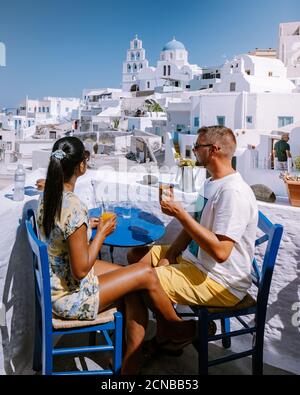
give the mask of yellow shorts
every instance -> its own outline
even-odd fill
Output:
[[[165,266],[157,267],[158,262],[164,257],[169,247],[157,245],[150,249],[152,266],[155,267],[159,280],[164,290],[173,303],[185,305],[202,305],[218,307],[232,307],[241,301],[223,286],[212,279],[194,265],[193,263],[182,258],[182,256],[177,257],[177,264]]]

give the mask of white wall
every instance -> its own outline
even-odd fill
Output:
[[[18,151],[22,156],[23,157],[32,157],[32,152],[37,150],[52,149],[54,142],[53,140],[45,141],[47,140],[38,141],[40,140],[30,140],[32,141],[27,140],[21,141],[23,140],[18,140],[16,143],[16,147]]]
[[[290,133],[290,140],[289,142],[291,150],[292,157],[295,158],[296,156],[300,156],[300,126],[293,128]]]
[[[200,126],[208,126],[217,124],[217,116],[225,116],[225,125],[233,130],[238,129],[248,129],[274,130],[278,129],[278,116],[292,116],[294,119],[294,123],[300,123],[300,93],[291,93],[287,94],[281,93],[249,93],[243,92],[239,93],[233,92],[231,93],[209,93],[191,98],[192,104],[191,118],[190,122],[194,126],[194,117],[200,117]],[[246,116],[252,116],[252,125],[246,122]]]
[[[148,128],[152,129],[152,121],[150,117],[128,117],[128,130],[130,131],[135,130],[139,130],[146,131],[146,128]]]
[[[250,94],[249,101],[249,107],[251,105],[254,113],[256,113],[254,123],[256,129],[278,129],[278,116],[294,116],[294,123],[300,123],[300,94],[298,93],[283,94],[267,93],[262,93],[251,97]],[[249,108],[248,112],[252,112],[250,108]]]
[[[50,155],[51,153],[51,149],[47,150],[36,150],[32,151],[32,170],[35,170],[41,168],[47,168],[49,164]]]
[[[251,150],[245,150],[243,154],[237,157],[237,169],[241,174],[244,179],[249,185],[262,184],[268,187],[274,192],[276,196],[287,197],[287,192],[285,184],[279,177],[281,171],[263,169],[259,169],[253,168],[253,161],[252,157],[253,151]]]

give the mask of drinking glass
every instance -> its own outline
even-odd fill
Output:
[[[122,210],[122,214],[123,218],[127,219],[131,218],[131,203],[127,201],[126,202],[122,202],[121,204]]]
[[[161,182],[159,185],[159,202],[161,203],[162,200],[166,200],[168,198],[172,197],[174,193],[173,188],[174,190],[174,185],[170,183],[165,183]]]

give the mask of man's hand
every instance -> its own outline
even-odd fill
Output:
[[[171,256],[166,256],[166,257],[161,259],[158,263],[157,265],[158,267],[160,266],[164,266],[173,265],[178,263],[176,259],[176,257],[169,255]]]
[[[161,201],[161,208],[163,213],[169,216],[178,218],[183,211],[184,213],[184,210],[180,203],[179,202],[175,202],[174,199],[170,198],[170,199]]]

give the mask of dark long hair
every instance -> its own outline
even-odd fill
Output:
[[[44,200],[44,206],[43,225],[45,236],[48,238],[54,226],[56,218],[60,220],[63,195],[64,182],[68,182],[75,173],[75,169],[81,162],[85,160],[85,154],[83,142],[75,137],[66,137],[56,141],[53,147],[49,165],[48,168],[43,200]]]

